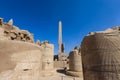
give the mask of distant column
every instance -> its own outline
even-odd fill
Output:
[[[59,48],[58,53],[61,54],[62,52],[61,48],[62,50],[62,23],[63,22],[59,21],[59,39],[58,43],[59,41],[58,45],[59,43]]]

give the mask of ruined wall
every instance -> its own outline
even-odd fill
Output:
[[[42,51],[43,51],[41,47],[36,45],[32,43],[23,42],[19,41],[5,40],[0,40],[0,80],[38,80],[38,79],[41,74],[42,68]]]
[[[54,68],[63,68],[67,67],[68,69],[69,65],[67,61],[54,61]]]
[[[29,42],[33,43],[34,42],[33,35],[34,34],[32,34],[26,30],[21,30],[17,27],[12,25],[13,23],[12,21],[11,23],[11,19],[8,23],[4,22],[2,21],[4,20],[0,19],[0,24],[1,22],[0,27],[0,32],[1,30],[0,34],[3,34],[1,35],[0,36],[1,37],[3,38],[1,39],[11,40],[15,40],[20,41]]]
[[[40,76],[53,75],[54,64],[53,60],[54,50],[54,45],[47,42],[42,43],[38,42],[36,44],[32,42],[34,42],[33,35],[27,31],[25,30],[21,30],[17,27],[12,25],[13,24],[13,20],[12,19],[7,23],[3,22],[3,19],[0,18],[0,80],[39,80]]]
[[[119,73],[120,69],[120,64],[119,66],[120,62],[120,38],[119,31],[115,31],[112,30],[108,31],[97,33],[91,34],[87,36],[83,39],[81,47],[82,59],[83,66],[84,80],[120,80],[120,74],[119,76],[120,72]]]
[[[54,54],[54,45],[52,44],[47,43],[43,43],[42,45],[41,43],[42,50],[43,48],[42,60],[42,64],[43,76],[52,75],[53,75],[54,64],[53,60]]]

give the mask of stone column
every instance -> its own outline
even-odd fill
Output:
[[[66,74],[77,77],[83,78],[82,65],[81,54],[82,53],[78,51],[80,50],[75,48],[74,50],[70,52],[69,57],[69,69],[66,73]]]
[[[45,43],[41,45],[43,48],[43,52],[42,56],[43,54],[42,58],[43,58],[42,62],[42,66],[43,74],[42,72],[43,76],[49,76],[53,75],[54,64],[53,61],[54,49],[54,45],[53,44]]]

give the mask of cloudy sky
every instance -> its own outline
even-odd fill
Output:
[[[58,50],[58,23],[61,19],[63,26],[63,42],[65,45],[65,52],[68,54],[71,49],[72,51],[75,46],[80,46],[81,42],[85,35],[86,35],[90,32],[99,31],[107,29],[107,28],[116,26],[120,25],[120,0],[0,0],[0,17],[4,18],[5,23],[6,22],[11,18],[13,18],[14,22],[14,25],[18,26],[21,29],[29,30],[30,32],[34,34],[35,42],[38,38],[40,41],[47,40],[48,40],[55,45],[55,54],[57,54]]]

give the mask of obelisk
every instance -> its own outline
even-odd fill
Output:
[[[67,57],[64,52],[64,44],[62,42],[62,23],[63,22],[59,21],[59,30],[58,33],[59,35],[58,39],[59,37],[58,42],[58,61],[63,61],[67,60]]]
[[[63,53],[62,52],[61,48],[62,50],[62,23],[63,22],[59,21],[59,34],[58,32],[59,36],[59,42],[58,40],[59,44],[58,42],[59,47],[58,50],[59,48],[58,53],[59,54]]]

